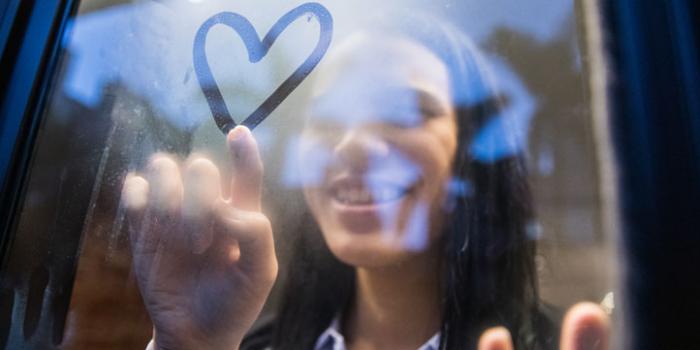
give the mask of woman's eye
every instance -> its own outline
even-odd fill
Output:
[[[429,119],[429,117],[423,115],[416,108],[397,108],[388,110],[383,113],[376,116],[374,123],[400,128],[410,128],[419,127],[423,125],[425,121]]]
[[[405,93],[377,108],[380,121],[382,121],[402,127],[410,127],[421,126],[426,121],[439,116],[448,114],[445,109],[438,100],[427,92],[419,91],[411,91],[411,93]]]

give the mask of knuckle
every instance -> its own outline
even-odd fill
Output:
[[[254,233],[264,233],[271,230],[271,224],[267,217],[259,212],[254,212],[236,210],[236,220],[239,224],[240,229]]]
[[[277,260],[275,259],[274,258],[269,267],[268,272],[264,277],[266,282],[270,285],[274,284],[277,278],[279,270]]]
[[[272,226],[271,222],[267,216],[259,212],[252,212],[250,215],[252,221],[254,226],[258,231],[265,232],[270,231],[272,230]]]

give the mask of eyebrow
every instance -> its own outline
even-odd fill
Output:
[[[400,96],[400,99],[395,99],[397,106],[409,99],[414,103],[421,115],[428,118],[447,114],[449,112],[438,98],[426,90],[416,87],[402,87],[398,88],[390,88],[385,96]],[[322,94],[312,99],[310,106],[310,111],[314,111],[326,98],[326,94]]]

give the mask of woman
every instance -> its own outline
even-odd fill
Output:
[[[413,17],[397,26],[377,28],[353,35],[328,56],[319,71],[300,148],[304,196],[311,215],[299,231],[280,308],[274,320],[245,336],[258,316],[278,273],[269,220],[259,211],[262,167],[255,140],[245,127],[237,127],[226,137],[235,170],[229,200],[222,200],[218,168],[205,157],[194,155],[181,167],[170,155],[158,154],[151,158],[145,177],[130,175],[125,181],[124,198],[133,227],[132,236],[135,273],[154,327],[154,346],[159,349],[344,349],[509,349],[546,349],[558,346],[555,327],[539,305],[533,261],[535,246],[525,232],[533,214],[522,161],[519,156],[483,163],[472,158],[469,141],[482,124],[499,112],[499,101],[489,83],[481,58],[469,40],[447,24]],[[605,318],[599,310],[585,303],[572,312],[565,322],[561,346],[566,349],[587,349],[605,345]]]

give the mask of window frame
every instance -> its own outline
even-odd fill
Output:
[[[4,265],[4,261],[14,234],[14,228],[18,207],[22,200],[23,189],[31,160],[31,156],[38,131],[41,125],[41,114],[48,96],[50,85],[59,64],[61,40],[67,29],[69,20],[76,11],[78,1],[70,0],[49,0],[33,1],[9,0],[2,12],[2,22],[0,26],[0,192],[0,270]]]

